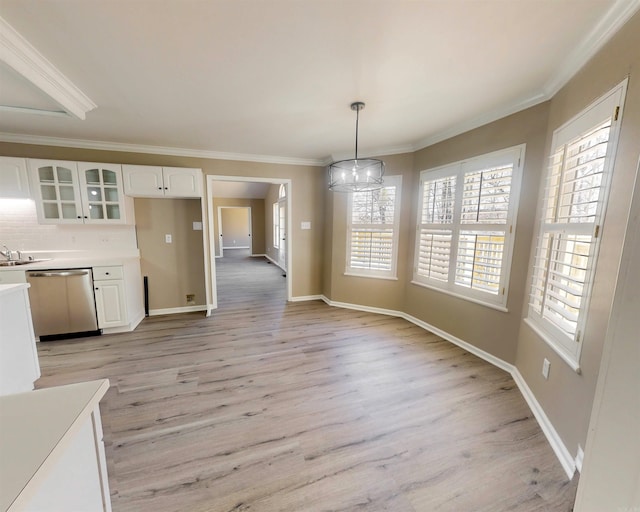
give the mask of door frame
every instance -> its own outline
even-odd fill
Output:
[[[287,290],[287,300],[291,302],[292,296],[292,284],[294,278],[293,265],[291,265],[293,252],[293,233],[291,229],[292,223],[292,180],[289,178],[273,178],[242,176],[224,175],[207,175],[205,184],[206,190],[206,203],[208,224],[207,229],[209,248],[209,257],[206,266],[211,269],[209,273],[211,290],[211,299],[208,304],[207,315],[210,315],[213,309],[217,309],[218,305],[216,274],[216,266],[215,257],[215,235],[213,225],[213,215],[214,217],[213,201],[215,189],[214,181],[234,181],[267,183],[279,185],[284,183],[287,188],[287,223],[289,231],[286,241],[286,256],[287,276],[286,280]]]
[[[253,247],[252,224],[252,210],[250,206],[218,206],[217,212],[218,224],[217,223],[218,229],[219,249],[220,255],[215,258],[223,257],[224,253],[223,241],[222,232],[222,209],[244,209],[248,210],[248,220],[249,242],[250,255],[253,255]]]

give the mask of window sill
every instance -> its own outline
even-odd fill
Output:
[[[509,311],[505,306],[498,304],[493,303],[476,298],[453,292],[449,290],[442,288],[434,286],[429,285],[418,281],[412,280],[411,283],[412,284],[449,295],[467,301],[499,311],[507,313]]]
[[[387,280],[398,281],[398,278],[393,276],[389,276],[377,275],[360,273],[352,272],[346,272],[342,275],[353,277],[358,277],[369,278]]]
[[[530,327],[561,359],[573,370],[578,374],[581,374],[581,369],[578,362],[559,348],[554,340],[529,318],[525,318],[524,323]]]

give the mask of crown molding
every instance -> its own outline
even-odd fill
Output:
[[[531,107],[548,100],[547,95],[540,93],[515,103],[484,113],[479,116],[463,122],[419,140],[413,146],[413,151],[417,151],[440,142],[508,116]]]
[[[640,0],[617,0],[609,10],[576,48],[570,54],[538,93],[528,98],[485,113],[475,118],[468,120],[419,140],[413,146],[413,150],[416,151],[453,137],[551,99],[611,38],[640,8]]]
[[[87,112],[97,107],[89,98],[58,70],[23,37],[0,16],[0,60],[6,64],[21,76],[61,106],[68,115],[84,120]],[[45,110],[27,109],[31,113],[49,114],[51,112]]]
[[[576,48],[569,54],[555,74],[543,87],[544,94],[551,98],[589,61],[640,8],[640,0],[617,0],[609,10]]]
[[[325,166],[324,159],[309,159],[285,157],[266,155],[246,154],[170,147],[109,142],[30,135],[0,132],[0,142],[27,144],[49,146],[87,149],[108,151],[138,153],[222,160],[305,166]]]

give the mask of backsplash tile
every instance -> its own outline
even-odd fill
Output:
[[[131,225],[47,225],[38,224],[35,204],[34,200],[16,199],[0,199],[0,245],[7,245],[11,250],[34,251],[79,250],[97,250],[120,251],[137,249],[135,226]]]

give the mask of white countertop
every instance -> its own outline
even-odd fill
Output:
[[[39,482],[60,456],[68,442],[76,433],[86,418],[94,409],[109,388],[109,381],[104,379],[4,396],[0,397],[0,511],[6,511],[18,498],[22,499],[32,494],[37,487]]]
[[[130,256],[88,256],[86,257],[60,258],[53,258],[20,265],[8,266],[1,266],[0,271],[18,271],[39,270],[56,269],[79,268],[86,268],[102,266],[113,266],[122,265],[130,261],[138,261],[140,257]]]

